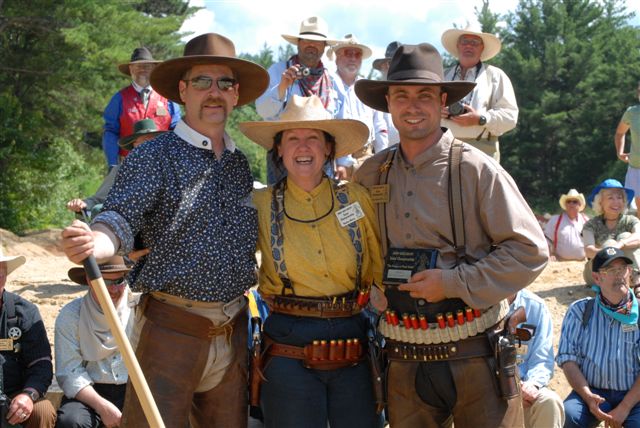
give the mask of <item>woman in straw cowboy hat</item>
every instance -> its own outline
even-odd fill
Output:
[[[574,189],[570,189],[568,193],[562,194],[559,200],[559,204],[563,212],[550,218],[545,227],[545,235],[548,241],[551,259],[555,258],[561,260],[584,260],[585,254],[581,234],[584,224],[588,221],[588,217],[582,212],[586,206],[586,202],[583,194]]]
[[[0,385],[0,391],[10,399],[2,405],[1,417],[6,419],[0,423],[4,427],[7,423],[25,428],[53,428],[56,419],[55,410],[50,402],[43,398],[52,380],[53,372],[50,343],[37,306],[18,295],[4,290],[8,275],[26,262],[25,256],[4,256],[0,245],[0,320],[0,357],[3,382]]]
[[[614,179],[606,179],[595,188],[586,200],[597,215],[584,225],[582,235],[585,252],[588,259],[584,272],[584,279],[587,284],[595,284],[591,275],[591,266],[593,257],[604,247],[615,247],[623,250],[626,256],[633,260],[633,266],[636,271],[640,265],[640,221],[637,217],[626,214],[628,205],[634,196],[633,190],[625,188],[620,182]],[[635,286],[638,279],[634,279]]]
[[[265,382],[262,386],[261,402],[267,427],[326,427],[328,422],[333,427],[373,427],[381,425],[375,410],[373,390],[368,364],[363,362],[363,351],[367,336],[368,322],[364,310],[371,292],[380,281],[382,267],[373,207],[366,191],[354,183],[341,185],[324,175],[322,167],[327,159],[354,152],[364,145],[368,135],[367,126],[356,120],[333,120],[318,97],[294,96],[278,121],[240,123],[240,130],[253,141],[268,149],[273,148],[275,162],[283,165],[289,175],[276,184],[253,194],[259,220],[258,245],[262,255],[259,291],[270,307],[271,315],[265,320],[266,350]]]

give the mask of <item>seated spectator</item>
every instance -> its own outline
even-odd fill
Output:
[[[114,183],[118,171],[119,165],[114,165],[94,195],[83,200],[78,198],[70,200],[67,204],[67,209],[80,214],[83,209],[90,212],[89,219],[94,217],[100,212],[110,190]],[[134,133],[122,138],[118,141],[119,146],[127,151],[127,152],[147,141],[165,132],[159,131],[155,122],[151,119],[143,119],[138,121],[134,125]]]
[[[25,263],[26,259],[22,256],[4,256],[0,246],[0,320],[0,344],[0,361],[3,381],[0,385],[0,391],[10,399],[5,416],[7,421],[0,421],[1,426],[5,426],[6,422],[24,428],[53,428],[56,420],[56,412],[51,402],[43,398],[52,381],[53,371],[50,345],[45,328],[37,306],[29,302],[16,294],[6,291],[5,287],[8,275]]]
[[[102,425],[109,427],[119,426],[124,402],[128,373],[94,289],[90,286],[87,293],[64,306],[57,317],[55,327],[55,350],[56,378],[64,394],[58,413],[57,428],[96,428]],[[125,275],[129,270],[121,256],[114,256],[99,267],[119,318],[129,335],[133,324],[135,300],[127,285]],[[78,284],[87,285],[89,281],[83,268],[77,267],[69,270],[69,278]]]
[[[554,364],[553,337],[553,325],[552,318],[543,300],[535,294],[523,288],[516,294],[509,297],[510,310],[520,307],[525,307],[527,323],[535,326],[536,330],[533,338],[518,348],[518,363],[525,421],[525,428],[561,428],[564,423],[564,410],[562,401],[556,393],[546,387],[553,376]]]
[[[551,259],[564,260],[584,260],[585,256],[585,251],[581,236],[582,231],[584,224],[588,221],[588,217],[582,213],[586,205],[584,195],[575,189],[570,189],[569,193],[561,195],[559,202],[563,212],[550,218],[545,227],[545,235],[549,244]]]
[[[583,227],[582,236],[586,256],[590,260],[585,264],[584,275],[585,282],[589,285],[594,284],[594,280],[591,275],[591,261],[597,252],[606,247],[613,247],[623,250],[626,256],[632,260],[634,269],[638,269],[640,258],[640,221],[637,217],[626,214],[629,201],[633,200],[634,192],[630,189],[624,188],[620,182],[614,179],[606,179],[593,190],[586,200],[594,210],[597,216],[589,220]],[[633,283],[637,283],[636,274]]]
[[[640,406],[638,402],[640,395],[640,360],[637,355],[640,344],[640,331],[638,327],[638,301],[629,288],[632,260],[619,248],[607,247],[598,252],[593,259],[592,267],[593,277],[597,284],[595,297],[582,299],[571,304],[563,321],[556,362],[562,369],[573,390],[564,402],[566,417],[565,427],[594,427],[603,421],[606,427],[640,427]]]

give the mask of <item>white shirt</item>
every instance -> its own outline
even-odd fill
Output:
[[[552,250],[559,258],[567,260],[583,260],[585,257],[584,245],[581,236],[582,230],[584,225],[588,219],[584,214],[579,213],[576,220],[571,220],[564,211],[562,214],[552,216],[545,226],[545,235],[549,241],[552,248],[554,244],[556,227],[557,227],[557,240],[555,249]],[[558,224],[558,219],[561,222]]]

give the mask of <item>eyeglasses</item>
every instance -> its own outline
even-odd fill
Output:
[[[483,43],[481,39],[469,38],[460,38],[458,41],[459,44],[463,46],[468,46],[477,47],[482,45]]]
[[[357,59],[362,58],[363,54],[362,50],[358,49],[348,48],[344,48],[337,51],[337,55],[339,56],[352,57]]]
[[[576,200],[566,200],[566,203],[569,204],[580,204],[580,201]]]
[[[611,268],[598,271],[601,275],[608,276],[616,276],[614,277],[622,276],[626,275],[630,270],[628,265],[624,266],[612,268]]]
[[[232,90],[233,86],[237,84],[237,80],[227,77],[223,77],[216,80],[210,77],[206,76],[198,76],[187,80],[183,79],[184,82],[191,82],[192,87],[197,90],[202,91],[209,89],[215,80],[217,88],[222,91],[227,91]]]
[[[109,279],[103,278],[104,282],[106,286],[116,286],[121,287],[125,285],[126,283],[125,279],[123,278],[113,279]]]

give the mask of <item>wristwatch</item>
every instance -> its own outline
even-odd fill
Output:
[[[481,115],[478,123],[480,126],[484,126],[487,122],[487,118],[483,115]]]
[[[34,403],[39,399],[40,395],[36,390],[29,388],[21,391],[22,393],[27,394]]]

